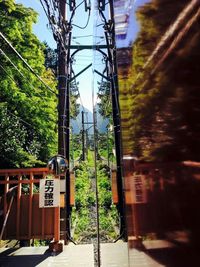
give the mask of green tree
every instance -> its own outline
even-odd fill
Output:
[[[1,81],[0,88],[1,115],[0,119],[1,133],[4,134],[0,140],[0,146],[3,152],[0,156],[0,167],[23,167],[41,165],[41,161],[45,165],[48,158],[57,151],[57,136],[56,132],[57,114],[56,108],[57,104],[57,96],[51,92],[38,80],[36,76],[27,69],[24,64],[16,55],[7,43],[2,38],[1,43],[2,52],[0,56],[1,61],[0,66],[0,77]],[[40,77],[56,92],[56,83],[54,75],[51,69],[46,69],[44,65],[45,60],[44,53],[44,46],[32,32],[32,26],[35,21],[36,23],[37,15],[35,11],[17,4],[12,0],[0,1],[0,30],[14,47],[22,56]],[[11,134],[7,136],[7,131],[3,131],[6,122],[6,129],[10,129]],[[13,151],[11,156],[7,151]]]
[[[107,82],[103,81],[102,82],[97,84],[99,84],[99,90],[97,95],[100,100],[100,102],[98,104],[98,111],[103,118],[110,118],[112,115],[112,107],[111,94],[111,90],[110,83],[106,81]]]
[[[78,83],[75,82],[77,81],[72,81],[70,84],[70,116],[73,120],[74,119],[78,116],[79,112],[79,110],[80,104],[77,103],[77,99],[80,97],[78,87]]]
[[[57,70],[58,56],[56,50],[57,49],[53,49],[45,42],[44,41],[44,46],[45,46],[44,50],[45,60],[45,66],[47,69],[51,69],[55,75],[57,74]]]

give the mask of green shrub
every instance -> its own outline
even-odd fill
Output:
[[[95,206],[96,198],[95,197],[95,193],[94,192],[90,192],[88,196],[88,200],[87,198],[88,202],[88,206]]]

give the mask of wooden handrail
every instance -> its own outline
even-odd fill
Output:
[[[0,176],[5,176],[6,174],[11,175],[16,175],[20,174],[25,175],[25,174],[29,175],[31,173],[35,174],[33,175],[41,174],[45,172],[46,173],[50,173],[50,170],[46,167],[42,167],[44,168],[29,168],[13,169],[0,169]]]
[[[135,166],[136,170],[138,169],[142,169],[142,168],[146,169],[159,168],[167,168],[172,167],[170,168],[179,167],[184,167],[200,168],[200,162],[187,161],[183,161],[181,162],[135,162]]]

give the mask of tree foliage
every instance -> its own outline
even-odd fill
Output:
[[[44,42],[45,50],[44,48],[45,62],[45,66],[47,69],[51,69],[56,76],[57,74],[57,69],[58,61],[58,57],[56,49],[52,49],[46,42]]]
[[[198,143],[200,126],[199,118],[200,112],[199,106],[200,100],[198,72],[199,74],[199,61],[200,57],[199,46],[200,42],[199,19],[195,22],[187,33],[181,40],[177,46],[173,48],[163,63],[153,73],[152,71],[179,33],[184,31],[184,26],[187,22],[188,18],[187,16],[182,26],[180,23],[178,30],[162,47],[159,52],[147,66],[145,65],[160,40],[166,31],[175,20],[189,2],[180,0],[175,2],[166,0],[154,0],[139,9],[137,15],[140,25],[140,32],[132,48],[133,63],[126,81],[120,79],[122,115],[123,120],[122,125],[124,129],[123,134],[124,142],[124,146],[127,153],[132,153],[146,160],[166,161],[175,160],[200,160]]]
[[[37,77],[26,68],[24,64],[16,55],[6,42],[1,39],[1,48],[3,52],[0,55],[0,77],[1,81],[0,88],[0,129],[1,133],[0,144],[1,149],[0,158],[0,167],[24,167],[44,164],[51,155],[56,153],[57,147],[57,136],[56,132],[57,114],[56,108],[57,104],[57,97],[51,92],[39,81]],[[44,65],[45,60],[44,53],[44,46],[32,32],[32,26],[35,21],[36,23],[37,15],[35,11],[17,4],[12,0],[0,1],[0,30],[6,37],[13,46],[41,78],[56,92],[56,83],[54,75],[50,69],[46,69]]]
[[[70,88],[70,117],[73,119],[75,119],[78,115],[80,111],[79,112],[80,104],[77,103],[77,99],[80,97],[78,87],[78,83],[77,85],[76,81],[72,81],[69,86]]]
[[[112,109],[111,92],[110,83],[106,81],[101,81],[103,82],[99,83],[99,90],[97,95],[100,100],[100,102],[98,104],[98,111],[103,118],[110,118],[112,115]]]

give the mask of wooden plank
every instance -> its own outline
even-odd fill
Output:
[[[15,180],[12,180],[7,182],[5,181],[0,181],[0,184],[10,184],[8,185],[13,184],[29,184],[30,183],[29,180],[23,180],[19,181]],[[40,181],[40,179],[35,179],[34,178],[33,183],[39,183]]]
[[[3,238],[16,239],[24,239],[37,238],[41,239],[52,238],[54,237],[54,218],[55,220],[54,212],[54,208],[43,209],[43,211],[39,207],[39,194],[32,194],[32,215],[30,209],[30,195],[25,195],[20,193],[20,188],[18,188],[17,196],[14,201],[8,220],[8,223],[5,230],[7,230],[7,237],[5,233]],[[43,214],[43,224],[42,221],[42,212]],[[17,179],[23,179],[21,177]],[[59,221],[58,217],[56,221]],[[30,219],[32,220],[30,224]]]
[[[5,179],[4,194],[4,209],[3,207],[4,213],[4,218],[5,218],[7,211],[7,193],[9,189],[9,186],[7,182],[9,181],[9,176],[6,172]],[[4,235],[5,237],[7,232],[5,228]]]
[[[112,178],[111,176],[112,182],[112,199],[114,204],[118,204],[118,195],[117,180],[116,171],[112,171]]]
[[[32,168],[16,169],[0,169],[0,175],[4,176],[9,175],[18,175],[20,173],[21,175],[30,174],[31,172],[35,174],[37,174],[50,173],[49,169],[45,167],[46,168]]]
[[[34,168],[18,169],[0,169],[0,176],[4,176],[8,175],[13,176],[20,174],[23,175],[27,175],[25,174],[29,175],[31,172],[35,175],[43,175],[44,179],[47,174],[51,174],[52,173],[49,169],[45,167],[46,168]],[[73,172],[69,172],[72,174],[73,174]]]
[[[182,167],[196,168],[199,169],[200,167],[200,162],[187,161],[184,161],[180,162],[164,162],[160,163],[158,162],[140,163],[140,162],[135,164],[135,169],[136,171],[140,171],[156,169],[164,169],[162,168],[172,169]]]
[[[47,235],[51,235],[53,239],[54,235],[54,208],[46,208],[45,211],[45,238]]]
[[[9,178],[8,174],[6,174],[4,184],[5,185],[4,188],[4,217],[6,215],[7,209],[7,193],[9,189],[9,184],[8,186]]]
[[[20,209],[21,193],[21,184],[20,182],[18,186],[17,197],[17,209],[16,224],[16,239],[19,240],[20,230],[20,214],[21,210]],[[22,180],[22,176],[20,175],[18,175],[18,181]]]
[[[32,229],[32,209],[33,193],[33,183],[34,177],[32,171],[30,174],[30,183],[29,198],[29,214],[28,225],[29,223],[28,229],[28,233],[29,239],[31,239]]]
[[[10,214],[8,220],[6,229],[7,233],[6,238],[9,239],[10,239],[10,235],[15,235],[15,238],[13,239],[16,239],[16,217],[17,205],[17,201],[16,197],[15,197],[13,202]]]
[[[60,207],[55,207],[54,210],[54,241],[56,242],[60,240]]]
[[[29,234],[28,236],[29,228],[29,195],[21,194],[20,201],[20,212],[19,229],[19,240],[20,238],[20,237],[25,235],[28,237],[25,239],[29,239]]]
[[[54,210],[54,241],[56,242],[60,240],[60,207],[55,207]],[[56,178],[60,179],[59,177]]]
[[[32,212],[32,233],[33,237],[40,236],[41,238],[42,234],[42,209],[39,208],[39,194],[35,194],[33,195]]]
[[[66,194],[62,193],[60,195],[60,208],[64,208],[65,206],[65,195]]]
[[[70,205],[73,206],[75,205],[75,177],[74,173],[70,173]]]
[[[44,239],[45,233],[45,210],[46,209],[42,208],[42,224],[41,222],[42,228],[42,239]]]
[[[21,181],[15,180],[11,180],[7,181],[0,181],[0,184],[10,184],[8,185],[13,184],[29,184],[30,183],[29,180],[19,180]],[[39,183],[40,181],[40,179],[35,179],[34,178],[33,183]]]
[[[8,210],[4,219],[3,226],[1,230],[0,237],[0,243],[1,241],[3,236],[7,223],[7,222],[10,212],[14,198],[14,195],[12,195],[8,208]]]

